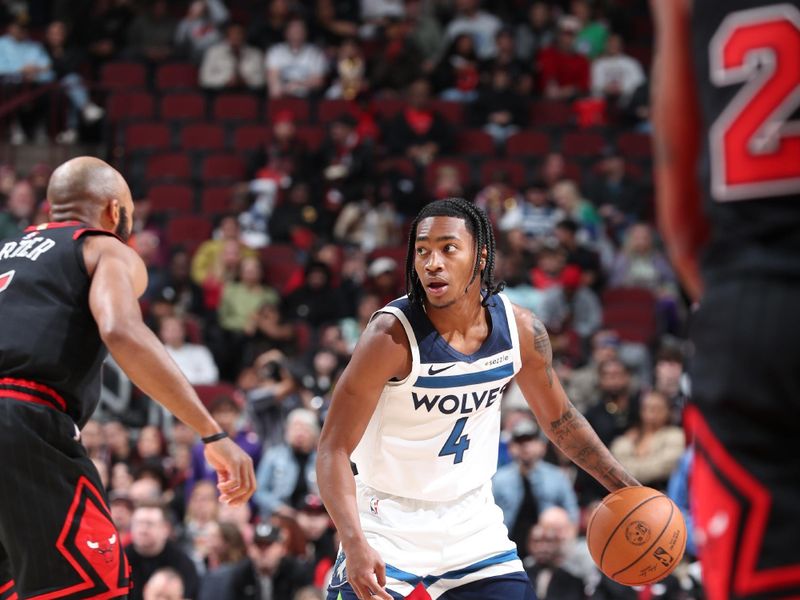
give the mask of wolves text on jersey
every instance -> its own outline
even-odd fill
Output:
[[[461,394],[434,395],[430,397],[426,394],[421,396],[412,391],[412,399],[414,406],[414,410],[419,410],[424,407],[429,413],[435,408],[443,414],[451,414],[456,413],[465,414],[478,411],[481,407],[487,408],[501,398],[509,384],[479,392],[475,391]]]

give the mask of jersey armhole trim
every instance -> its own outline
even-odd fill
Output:
[[[390,306],[385,306],[374,313],[370,319],[371,322],[378,314],[384,313],[390,314],[399,320],[405,331],[412,357],[412,365],[410,371],[407,376],[400,380],[392,381],[388,381],[386,385],[393,387],[399,387],[407,384],[410,380],[415,381],[417,372],[419,371],[420,359],[419,350],[413,329],[406,315],[398,308]]]
[[[522,366],[520,342],[518,328],[512,302],[502,293],[496,295],[502,300],[505,309],[512,345],[512,352],[515,374],[521,370]]]

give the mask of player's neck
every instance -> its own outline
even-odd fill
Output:
[[[433,306],[426,300],[424,305],[427,316],[439,333],[445,337],[450,333],[460,333],[465,335],[474,329],[476,323],[486,324],[488,329],[486,310],[482,304],[480,294],[469,293],[464,295],[461,299],[448,306],[439,308]]]

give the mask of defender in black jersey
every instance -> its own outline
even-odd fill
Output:
[[[146,270],[139,256],[123,242],[130,233],[133,205],[127,185],[117,171],[98,159],[83,157],[66,162],[53,173],[47,192],[54,222],[31,228],[18,237],[0,241],[0,539],[0,599],[126,598],[130,580],[127,566],[96,469],[79,443],[79,429],[90,418],[100,396],[100,367],[108,348],[136,384],[207,439],[206,457],[219,473],[223,501],[243,504],[253,493],[255,479],[250,458],[229,440],[219,436],[220,430],[153,334],[142,322],[137,299],[146,286]]]
[[[800,368],[796,345],[800,334],[800,34],[800,1],[748,0],[652,0],[658,31],[653,98],[659,217],[674,262],[690,294],[701,303],[692,320],[692,337],[696,352],[691,371],[693,398],[686,420],[696,446],[695,463],[690,486],[705,584],[710,600],[800,597]]]

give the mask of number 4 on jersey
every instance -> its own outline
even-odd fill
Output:
[[[470,447],[470,441],[467,435],[461,435],[465,426],[468,417],[462,417],[457,420],[451,433],[441,450],[440,449],[439,457],[454,455],[454,465],[462,462],[464,452]]]

